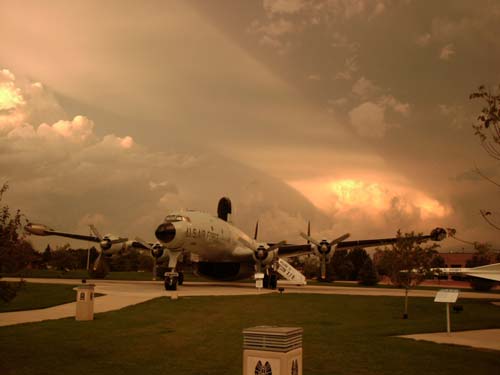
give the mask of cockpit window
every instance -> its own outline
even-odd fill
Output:
[[[190,219],[189,218],[181,215],[167,215],[165,218],[165,222],[171,222],[188,221],[189,223]]]

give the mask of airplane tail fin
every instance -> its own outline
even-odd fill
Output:
[[[217,210],[218,216],[221,219],[225,221],[230,221],[230,216],[232,213],[232,208],[231,201],[230,199],[226,197],[222,197],[219,201]]]

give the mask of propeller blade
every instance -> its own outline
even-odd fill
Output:
[[[326,256],[322,256],[320,260],[320,271],[321,279],[326,279]]]
[[[91,233],[95,235],[99,240],[100,242],[102,239],[102,237],[96,227],[92,224],[89,225]]]
[[[268,248],[267,249],[268,252],[272,251],[279,248],[280,247],[286,244],[286,241],[281,241],[279,242],[275,244],[274,244]]]
[[[308,235],[302,232],[301,231],[300,235],[309,242],[312,243],[317,246],[321,246],[320,242],[316,240]]]
[[[310,221],[308,221],[307,234],[308,237],[312,236],[311,235],[311,227],[310,223],[311,225]],[[310,242],[310,240],[307,240],[308,245]]]
[[[93,266],[93,270],[96,271],[100,268],[101,264],[102,260],[103,262],[103,256],[102,258],[103,251],[99,252],[98,258],[95,261]]]
[[[336,239],[332,240],[330,243],[331,246],[335,245],[341,242],[350,237],[350,233],[347,233],[341,236]]]
[[[259,224],[258,220],[256,223],[254,235],[254,239],[257,240],[258,234],[258,230]]]

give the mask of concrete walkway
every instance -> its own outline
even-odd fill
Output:
[[[466,346],[485,349],[496,350],[500,351],[500,329],[491,329],[489,330],[476,330],[457,332],[452,332],[449,334],[445,332],[439,333],[419,334],[400,336],[399,337],[417,340],[429,341],[442,344],[449,344]]]
[[[122,309],[122,308],[144,302],[158,297],[207,296],[238,295],[253,295],[271,293],[268,289],[259,291],[247,283],[245,288],[230,285],[220,286],[193,285],[189,287],[182,287],[177,291],[164,291],[163,282],[147,281],[87,280],[87,284],[95,284],[95,293],[105,294],[94,299],[94,313],[99,313]],[[65,318],[74,317],[76,312],[76,302],[75,302],[42,309],[22,311],[0,313],[0,326],[4,326]],[[76,285],[81,285],[80,280],[72,279],[35,279],[25,278],[24,281],[31,283],[57,284]],[[2,281],[19,282],[20,278],[3,278]]]
[[[61,318],[74,317],[76,312],[76,302],[74,302],[43,309],[0,313],[0,326],[5,326],[26,323],[38,322],[46,320],[61,319]],[[94,312],[98,313],[121,309],[127,306],[137,304],[151,299],[151,297],[129,296],[125,299],[121,296],[113,295],[108,295],[95,298]]]

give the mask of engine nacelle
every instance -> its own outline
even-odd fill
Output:
[[[164,254],[164,249],[162,245],[157,243],[155,244],[154,244],[151,251],[151,255],[155,258],[157,259],[162,257]]]
[[[103,248],[102,243],[106,240],[104,240],[100,243],[101,247],[101,251],[102,251],[104,256],[108,257],[108,258],[123,251],[127,249],[127,244],[124,242],[112,244],[110,243],[104,247]]]
[[[447,234],[446,230],[442,228],[437,227],[431,231],[430,238],[431,240],[436,241],[440,241],[446,238]]]
[[[253,257],[254,261],[259,263],[263,265],[268,265],[272,263],[275,259],[277,256],[277,250],[273,250],[269,251],[263,246],[259,246],[255,252],[254,250]]]
[[[54,230],[50,228],[45,225],[42,224],[28,223],[24,228],[26,231],[32,234],[40,236],[46,236],[51,234],[47,232],[53,231]]]

